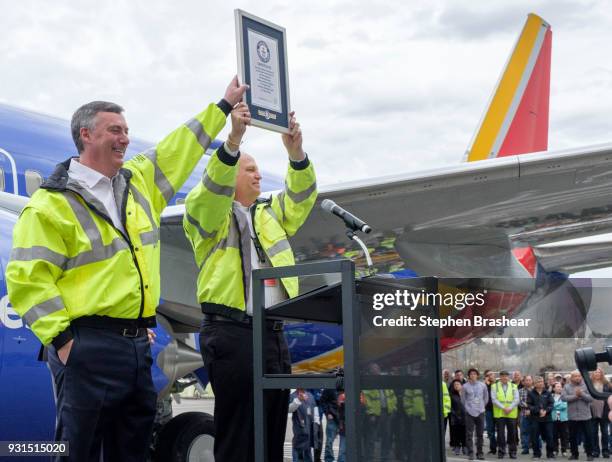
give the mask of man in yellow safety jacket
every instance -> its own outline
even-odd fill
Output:
[[[186,197],[183,225],[186,235],[193,248],[198,269],[197,294],[204,316],[200,337],[201,350],[215,396],[215,460],[238,462],[252,461],[254,449],[252,346],[252,269],[294,265],[294,256],[288,240],[306,220],[315,202],[317,194],[314,170],[302,147],[302,134],[294,116],[290,114],[290,133],[281,136],[290,158],[284,190],[268,199],[259,199],[261,176],[254,158],[238,149],[250,118],[248,107],[242,102],[232,114],[232,131],[227,141],[212,155],[200,182]],[[267,391],[266,403],[268,462],[282,462],[288,403],[288,391]],[[268,322],[266,338],[266,365],[268,373],[291,373],[290,360],[281,322]],[[265,282],[265,303],[269,306],[298,294],[298,278],[284,278],[279,281],[271,280]]]
[[[509,379],[509,371],[500,371],[500,380],[491,386],[491,398],[493,405],[493,416],[496,422],[497,432],[498,459],[503,459],[506,451],[506,444],[508,447],[508,452],[511,459],[515,459],[517,451],[516,425],[516,421],[518,417],[518,409],[519,399],[518,388]]]
[[[160,254],[159,229],[161,212],[187,178],[211,142],[223,127],[227,116],[246,90],[234,77],[220,103],[210,105],[202,112],[167,136],[153,148],[124,163],[123,158],[129,142],[128,129],[121,105],[96,100],[79,108],[72,117],[71,130],[79,155],[61,163],[26,205],[14,229],[12,254],[6,273],[9,296],[14,308],[48,349],[48,358],[55,382],[57,414],[56,440],[69,442],[69,461],[101,460],[108,461],[145,461],[156,411],[157,394],[152,381],[150,368],[152,361],[147,328],[155,326],[155,314],[160,292]]]

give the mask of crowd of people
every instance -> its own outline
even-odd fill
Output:
[[[609,458],[612,444],[609,428],[609,408],[607,402],[594,399],[589,393],[579,371],[574,371],[568,374],[548,373],[542,376],[523,375],[520,371],[509,372],[503,370],[498,373],[487,370],[482,375],[474,367],[468,371],[466,379],[462,370],[456,370],[453,375],[448,369],[443,371],[443,385],[447,387],[448,394],[444,393],[444,414],[445,430],[449,426],[450,446],[455,455],[465,455],[470,460],[485,460],[484,434],[487,434],[489,446],[487,455],[491,457],[516,459],[518,452],[525,455],[532,454],[533,459],[541,459],[544,455],[547,459],[566,458],[579,461],[581,448],[587,460],[591,461],[598,457]],[[611,386],[600,368],[591,374],[591,379],[596,390],[606,392],[612,390]]]
[[[292,413],[292,428],[293,432],[292,447],[292,462],[321,462],[322,458],[326,462],[345,462],[346,458],[345,433],[344,391],[332,389],[312,389],[306,390],[298,387],[290,396],[289,412]],[[334,454],[334,443],[338,437],[339,447],[336,451],[337,459]],[[325,431],[325,439],[323,439],[323,418],[326,422]]]

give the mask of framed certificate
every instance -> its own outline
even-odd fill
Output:
[[[236,8],[235,14],[237,51],[238,59],[238,75],[241,83],[245,83],[250,86],[249,90],[245,93],[244,100],[248,105],[251,113],[251,123],[259,127],[283,133],[288,133],[290,105],[286,37],[286,32],[284,28],[245,12]]]

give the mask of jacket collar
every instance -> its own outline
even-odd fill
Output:
[[[68,189],[67,184],[69,180],[68,170],[72,159],[78,157],[71,157],[57,165],[53,173],[42,183],[41,188],[44,189],[56,191],[64,191]],[[126,182],[132,177],[132,173],[129,169],[121,168],[118,173],[125,178]]]

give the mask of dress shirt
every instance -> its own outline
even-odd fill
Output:
[[[71,179],[75,180],[85,189],[89,192],[102,203],[106,210],[102,210],[111,220],[116,228],[125,234],[125,230],[121,222],[118,209],[113,191],[112,183],[117,176],[109,178],[97,171],[80,163],[78,160],[73,158],[70,163],[68,173]]]

